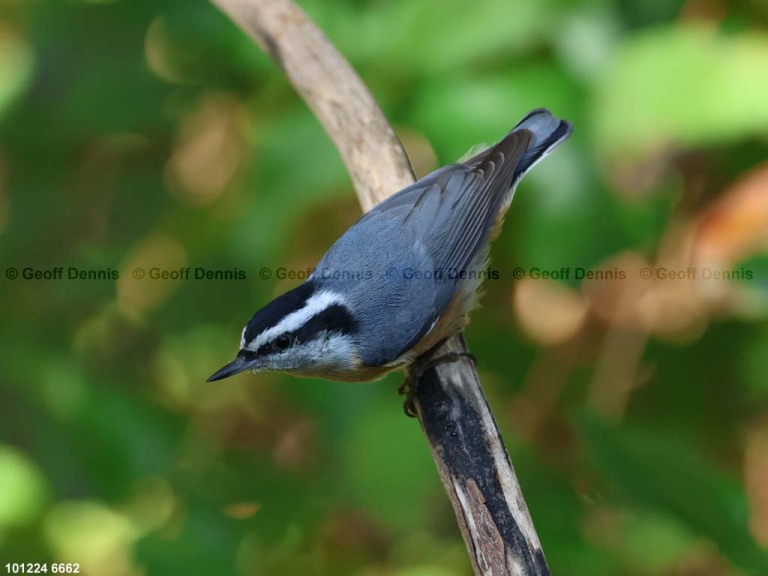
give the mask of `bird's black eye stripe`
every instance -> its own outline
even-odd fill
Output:
[[[291,333],[285,333],[266,343],[261,345],[255,353],[260,356],[264,356],[276,352],[282,352],[288,349],[293,343],[295,339],[295,335]]]
[[[309,319],[304,325],[294,332],[286,332],[261,345],[255,353],[259,356],[266,356],[287,351],[297,341],[301,343],[309,342],[321,335],[326,338],[329,333],[335,333],[344,335],[357,332],[358,327],[357,322],[344,305],[333,304]]]
[[[313,340],[318,334],[329,333],[350,334],[356,332],[358,328],[356,321],[345,306],[338,304],[333,304],[317,314],[307,321],[301,328],[297,330],[296,335],[300,342],[305,342]]]

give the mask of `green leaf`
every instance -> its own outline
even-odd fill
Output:
[[[37,517],[48,499],[48,488],[44,478],[35,464],[19,451],[12,447],[0,444],[0,534],[4,528],[27,523]]]
[[[556,28],[552,25],[556,18],[552,2],[539,0],[488,0],[478,3],[470,3],[459,0],[425,0],[417,2],[381,2],[371,4],[364,12],[351,16],[340,6],[326,2],[310,5],[308,9],[344,53],[356,58],[367,57],[394,67],[399,71],[415,72],[453,70],[458,66],[486,62],[496,55],[519,52],[532,46]]]
[[[606,425],[593,415],[587,414],[580,418],[578,426],[597,467],[611,484],[634,505],[669,514],[692,531],[712,540],[735,565],[754,570],[768,571],[768,554],[758,547],[749,534],[747,525],[748,507],[744,492],[735,480],[699,456],[695,447],[666,433],[623,426],[619,428]]]
[[[24,40],[18,37],[8,29],[0,29],[0,114],[2,114],[29,85],[33,77],[34,63],[34,57],[30,48]]]
[[[415,518],[422,517],[430,510],[422,504],[434,493],[439,490],[437,476],[418,427],[403,421],[402,413],[390,404],[379,404],[366,413],[361,414],[344,447],[344,468],[342,476],[350,479],[352,492],[360,503],[364,505],[389,525],[413,532]]]
[[[610,156],[659,152],[671,144],[700,145],[731,141],[751,135],[768,133],[768,75],[765,70],[768,59],[768,34],[744,33],[730,36],[700,25],[677,25],[650,29],[626,40],[618,52],[611,68],[598,81],[594,112],[595,130],[599,150]]]

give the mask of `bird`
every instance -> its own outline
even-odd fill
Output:
[[[373,381],[396,369],[409,369],[420,357],[466,327],[470,310],[475,306],[487,270],[490,244],[498,235],[518,183],[528,171],[569,137],[573,126],[542,108],[529,112],[516,126],[494,145],[462,162],[446,165],[392,195],[367,212],[332,245],[302,284],[284,293],[253,314],[242,331],[237,356],[207,379],[210,383],[247,371],[255,372],[276,371],[298,376],[348,382]]]

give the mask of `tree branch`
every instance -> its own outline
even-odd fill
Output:
[[[467,360],[435,365],[421,376],[414,404],[442,480],[452,504],[476,574],[490,576],[550,575],[548,567],[513,468],[479,382],[474,366]],[[322,124],[342,156],[364,210],[368,210],[384,198],[413,182],[414,178],[408,159],[382,112],[356,73],[325,36],[291,0],[212,0],[264,49],[281,68]],[[434,358],[452,351],[467,351],[463,336],[455,336],[433,352]]]

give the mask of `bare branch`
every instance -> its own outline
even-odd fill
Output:
[[[550,574],[517,479],[471,362],[459,361],[436,365],[421,376],[415,400],[415,407],[447,493],[451,501],[476,574],[490,576],[546,575]],[[349,172],[363,208],[367,210],[386,197],[413,182],[412,170],[401,145],[380,109],[356,73],[325,36],[291,0],[212,0],[258,43],[281,68],[323,125],[339,151]],[[467,351],[463,338],[457,335],[434,352],[435,357],[454,351]]]

